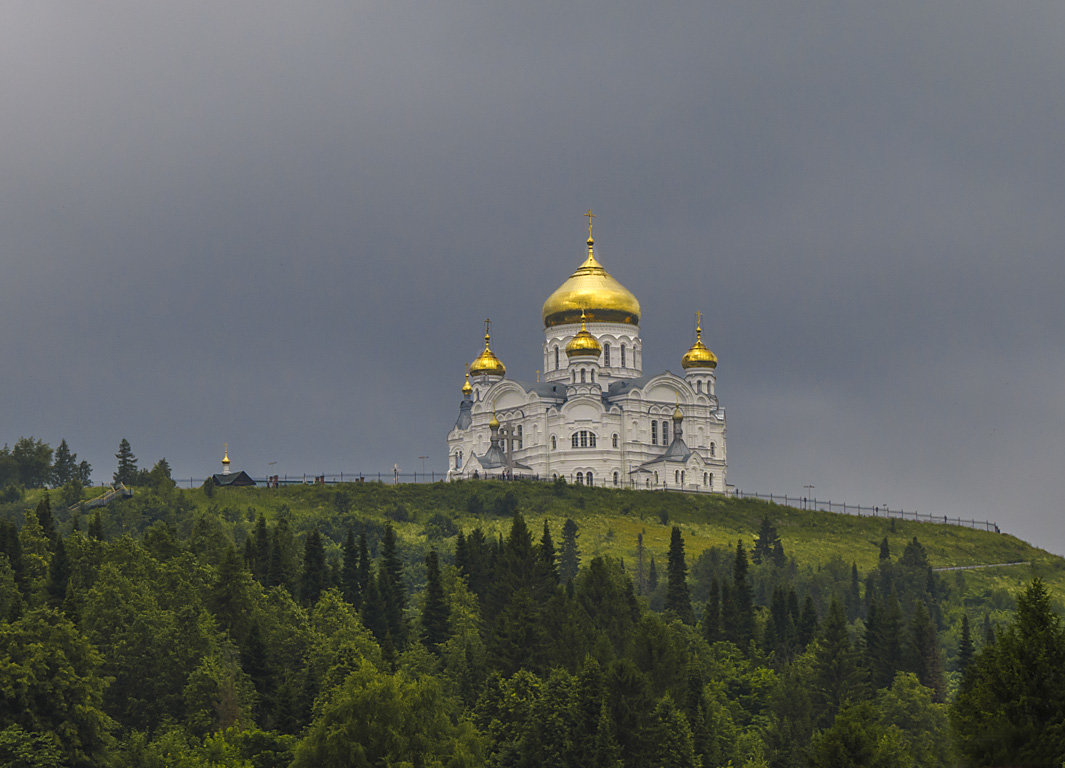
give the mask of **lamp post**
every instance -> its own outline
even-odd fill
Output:
[[[815,487],[813,484],[804,484],[803,487],[807,492],[807,496],[804,496],[804,509],[808,509],[808,505],[807,498]]]

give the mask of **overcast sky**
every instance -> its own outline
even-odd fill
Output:
[[[235,465],[255,475],[421,469],[443,469],[465,364],[480,352],[484,316],[493,318],[493,347],[515,378],[531,380],[541,363],[541,303],[583,259],[586,209],[595,210],[597,249],[606,268],[641,299],[646,371],[679,370],[697,308],[705,312],[704,339],[719,357],[718,394],[728,414],[729,481],[743,489],[798,495],[811,483],[818,497],[999,521],[1003,530],[1064,554],[1065,377],[1065,5],[1059,2],[723,3],[326,3],[53,3],[34,0],[0,5],[0,443],[33,434],[55,445],[63,438],[109,480],[119,439],[127,437],[143,466],[165,455],[180,478],[216,472],[224,441]]]

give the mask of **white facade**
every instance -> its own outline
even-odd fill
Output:
[[[502,363],[492,370],[472,370],[460,404],[458,421],[448,436],[449,478],[524,476],[549,480],[563,476],[567,482],[619,488],[666,488],[725,493],[727,488],[726,418],[716,396],[716,358],[698,340],[683,360],[683,376],[667,372],[644,376],[642,342],[639,335],[638,304],[628,293],[637,310],[623,323],[608,309],[613,299],[608,291],[569,291],[591,318],[584,325],[600,347],[597,357],[594,348],[567,353],[566,347],[581,330],[581,322],[555,322],[545,327],[542,382],[524,382],[507,377]],[[582,269],[591,265],[617,285],[594,259],[589,236],[589,256]],[[580,289],[579,270],[558,291],[573,283]],[[550,315],[545,303],[545,324]]]

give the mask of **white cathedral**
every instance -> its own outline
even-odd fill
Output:
[[[455,426],[448,435],[449,478],[532,477],[547,481],[561,477],[571,483],[621,488],[664,489],[727,493],[726,475],[726,419],[715,392],[717,358],[701,340],[701,322],[697,313],[695,341],[681,359],[683,376],[668,371],[644,376],[642,342],[639,335],[640,303],[596,260],[590,213],[586,260],[544,302],[543,380],[525,382],[506,377],[506,367],[491,350],[488,320],[481,354],[469,365]]]

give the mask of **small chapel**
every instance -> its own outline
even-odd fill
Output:
[[[587,252],[582,264],[543,302],[543,375],[530,382],[507,377],[507,368],[491,348],[490,322],[486,320],[483,350],[468,366],[456,423],[448,435],[449,479],[524,477],[617,488],[662,489],[727,493],[726,417],[716,395],[717,358],[702,340],[701,313],[696,313],[695,340],[679,360],[683,373],[644,373],[642,344],[639,331],[641,308],[636,296],[609,274],[597,258],[589,210]]]

